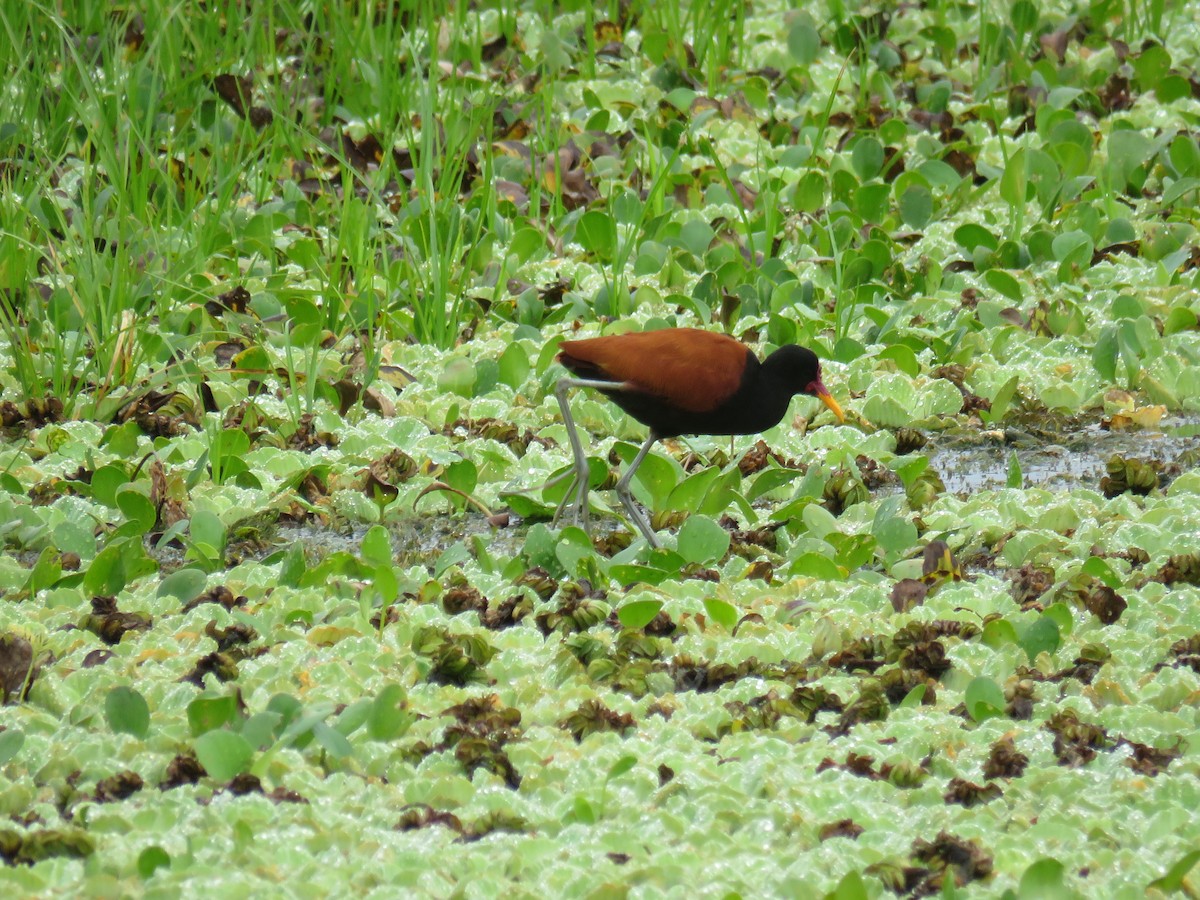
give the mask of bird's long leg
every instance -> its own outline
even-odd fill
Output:
[[[576,428],[570,410],[566,392],[572,387],[578,385],[578,381],[570,378],[562,378],[557,383],[556,394],[573,453],[575,478],[571,520],[572,524],[580,526],[588,532],[588,506],[587,497],[590,475],[587,459],[576,432]],[[560,505],[553,524],[557,525],[558,518],[564,507]]]
[[[630,486],[633,476],[652,446],[658,440],[658,436],[652,429],[649,436],[628,468],[615,487],[618,497],[632,520],[645,537],[652,548],[660,547],[654,532],[634,500],[630,491]]]
[[[581,379],[564,377],[558,381],[555,391],[574,455],[575,495],[572,505],[572,522],[588,531],[589,505],[587,499],[590,477],[590,472],[586,455],[579,440],[567,398],[567,391],[572,387],[588,387],[606,391],[634,389],[625,383],[590,379]],[[633,522],[654,549],[660,546],[653,530],[634,500],[629,487],[638,467],[642,462],[652,446],[658,439],[658,435],[652,431],[625,473],[615,487],[618,496]],[[556,512],[555,525],[559,518]]]
[[[558,381],[555,391],[574,456],[575,495],[572,504],[571,522],[589,531],[589,506],[587,498],[590,478],[590,472],[586,455],[579,440],[567,398],[567,391],[573,387],[588,387],[606,390],[619,389],[621,385],[606,381],[564,377]],[[553,523],[556,525],[563,507],[560,506]]]

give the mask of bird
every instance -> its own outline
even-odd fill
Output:
[[[794,395],[805,394],[819,398],[841,422],[846,419],[840,406],[822,382],[819,358],[812,350],[796,345],[784,345],[760,361],[751,349],[731,336],[698,328],[684,327],[562,341],[555,359],[571,374],[557,381],[556,393],[573,451],[576,483],[572,520],[587,530],[589,473],[587,458],[577,436],[566,393],[572,388],[596,388],[649,430],[648,437],[615,488],[622,505],[652,548],[660,546],[655,534],[630,493],[631,480],[655,441],[683,435],[755,435],[781,422]]]

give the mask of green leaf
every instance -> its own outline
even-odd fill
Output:
[[[197,758],[210,777],[221,782],[225,782],[248,770],[254,754],[253,748],[245,738],[227,730],[222,729],[205,732],[196,739],[195,746]]]
[[[336,729],[321,720],[313,724],[312,733],[318,744],[328,753],[336,759],[343,759],[353,754],[353,747],[347,738]]]
[[[1001,422],[1007,413],[1019,384],[1019,376],[1014,375],[999,388],[991,400],[991,408],[988,414],[987,422]]]
[[[1183,886],[1184,880],[1191,870],[1200,860],[1200,850],[1196,850],[1186,854],[1175,863],[1171,867],[1165,875],[1151,882],[1149,887],[1167,891],[1177,891]]]
[[[977,677],[968,684],[964,694],[964,700],[969,715],[976,721],[982,721],[987,718],[1003,715],[1005,707],[1005,700],[1004,693],[1000,686],[990,679],[983,677]]]
[[[1040,616],[1036,621],[1019,632],[1018,642],[1032,663],[1042,651],[1052,654],[1057,650],[1061,642],[1059,627],[1053,619],[1045,616]]]
[[[801,477],[803,473],[796,469],[787,469],[772,465],[760,472],[754,479],[746,495],[746,499],[752,502],[770,492],[790,484]]]
[[[570,526],[562,530],[555,548],[555,555],[565,571],[573,578],[589,578],[599,564],[599,557],[588,535],[582,528]]]
[[[137,454],[138,440],[142,433],[140,428],[135,421],[130,420],[119,426],[113,426],[105,433],[100,445],[107,448],[115,458],[132,458]]]
[[[443,392],[456,394],[465,398],[471,398],[474,394],[474,389],[477,378],[476,367],[470,359],[462,356],[455,356],[448,360],[438,377],[437,385],[439,390]]]
[[[704,219],[693,219],[683,225],[680,229],[678,239],[683,247],[693,256],[698,259],[702,258],[715,237],[715,231]]]
[[[967,223],[956,228],[954,234],[954,241],[971,253],[979,246],[995,251],[999,245],[999,239],[994,233],[983,226],[976,223]]]
[[[748,510],[750,505],[740,493],[742,478],[739,469],[735,466],[720,472],[711,482],[696,511],[702,515],[718,517],[724,514],[730,506],[736,504],[741,507],[748,520],[753,519]]]
[[[871,895],[867,890],[861,874],[856,869],[851,869],[839,881],[833,892],[826,895],[826,900],[867,900]]]
[[[714,597],[706,597],[703,602],[707,613],[712,620],[726,629],[732,631],[736,626],[740,617],[738,609],[730,603]]]
[[[990,287],[1007,298],[1018,303],[1023,300],[1023,289],[1017,279],[1003,269],[993,268],[984,272],[984,279]]]
[[[920,706],[927,691],[927,684],[918,684],[909,691],[902,700],[899,706],[907,709],[916,708]]]
[[[1124,193],[1130,187],[1131,182],[1140,180],[1134,175],[1150,157],[1153,145],[1152,139],[1138,131],[1130,130],[1116,130],[1109,135],[1107,143],[1108,175],[1114,190]]]
[[[878,139],[870,135],[866,135],[855,142],[851,151],[851,163],[860,180],[865,181],[878,175],[882,168],[884,160],[884,148]]]
[[[576,239],[585,250],[596,255],[604,263],[611,262],[615,255],[617,244],[617,232],[615,219],[608,213],[597,210],[590,210],[582,215],[577,223],[575,235]]]
[[[499,361],[499,382],[516,390],[522,386],[532,370],[528,354],[518,343],[510,343],[501,355]]]
[[[476,381],[473,391],[476,396],[483,396],[493,390],[499,382],[499,366],[496,360],[489,358],[484,358],[476,362]]]
[[[525,263],[536,253],[540,252],[544,254],[548,248],[546,234],[540,229],[528,226],[515,230],[508,248],[509,253],[516,256],[518,263]]]
[[[59,553],[51,547],[46,547],[39,555],[26,582],[26,589],[31,596],[36,596],[40,590],[50,587],[59,580],[62,574],[61,558]]]
[[[825,173],[815,170],[808,172],[799,179],[793,194],[793,202],[800,212],[812,213],[824,205],[828,182]]]
[[[988,646],[995,648],[1007,643],[1019,643],[1018,633],[1012,623],[1004,619],[993,619],[984,626],[982,636],[983,642]]]
[[[713,520],[705,516],[690,516],[679,529],[677,551],[688,563],[705,564],[713,564],[719,562],[730,548],[730,534]]]
[[[1066,871],[1064,865],[1058,860],[1051,858],[1043,858],[1030,865],[1021,876],[1017,895],[1023,898],[1034,897],[1044,900],[1074,900],[1080,896],[1077,892],[1068,887],[1064,882]]]
[[[187,715],[191,732],[195,737],[215,729],[234,722],[238,714],[237,699],[236,694],[224,697],[198,697],[188,704]]]
[[[677,570],[673,572],[657,567],[635,564],[614,564],[608,569],[608,577],[625,587],[640,583],[653,586],[660,584],[677,575]]]
[[[1054,621],[1062,635],[1069,635],[1074,629],[1074,616],[1071,607],[1062,602],[1057,602],[1050,605],[1044,610],[1043,615]]]
[[[933,214],[933,197],[929,188],[923,185],[915,184],[905,188],[898,201],[898,205],[902,220],[908,227],[918,229],[923,228],[931,221]]]
[[[371,698],[362,698],[346,706],[337,716],[332,726],[336,731],[345,737],[349,737],[365,724],[370,714],[373,701]]]
[[[393,556],[391,540],[387,529],[379,525],[373,525],[363,536],[361,547],[361,554],[364,562],[372,566],[386,566],[390,567],[393,563]]]
[[[922,455],[898,458],[892,466],[893,470],[903,483],[906,489],[910,488],[922,474],[929,470],[929,457]]]
[[[715,466],[709,466],[686,477],[670,492],[665,505],[666,509],[686,511],[690,513],[697,511],[713,483],[721,474],[721,470]]]
[[[459,541],[446,548],[437,559],[434,564],[434,577],[439,577],[453,566],[464,564],[472,559],[471,550],[464,544]]]
[[[292,544],[283,555],[280,564],[278,578],[279,584],[288,587],[297,587],[307,570],[307,564],[302,546],[298,542]]]
[[[298,698],[289,694],[279,693],[272,696],[267,705],[267,711],[276,714],[280,717],[280,723],[284,728],[289,726],[303,713],[303,706]]]
[[[804,507],[802,515],[803,520],[810,533],[813,537],[822,538],[837,530],[837,520],[828,510],[816,503],[811,503]]]
[[[1091,356],[1093,365],[1105,383],[1116,383],[1116,367],[1118,355],[1118,345],[1117,332],[1115,326],[1108,326],[1102,330],[1093,347]]]
[[[1023,486],[1023,473],[1018,456],[1015,451],[1011,451],[1009,456],[1006,479],[1006,487],[1020,490]]]
[[[606,779],[610,779],[618,777],[632,770],[638,764],[638,757],[628,754],[621,757],[613,764],[606,775]]]
[[[1101,581],[1110,588],[1117,588],[1123,583],[1120,576],[1113,568],[1108,561],[1100,557],[1090,556],[1081,568],[1083,572]]]
[[[156,597],[174,597],[182,603],[186,603],[204,592],[207,582],[207,575],[199,569],[190,567],[177,570],[164,577],[161,581],[156,593]]]
[[[833,581],[844,581],[847,576],[847,572],[841,568],[831,559],[825,555],[812,551],[801,554],[795,559],[789,569],[790,575],[811,577],[818,580]]]
[[[1014,30],[1019,34],[1033,34],[1038,23],[1039,17],[1038,7],[1029,0],[1015,0],[1011,8],[1010,17]]]
[[[636,630],[644,628],[657,616],[663,605],[660,600],[639,600],[623,604],[617,611],[618,618],[623,627]]]
[[[116,493],[119,487],[129,483],[129,476],[125,467],[115,463],[110,463],[99,468],[93,473],[90,486],[93,498],[106,505],[112,507],[116,507]]]
[[[1015,152],[1009,159],[1000,180],[999,189],[1001,198],[1011,207],[1023,210],[1027,201],[1028,177],[1026,155],[1026,150],[1023,146]]]
[[[1117,325],[1117,344],[1121,361],[1124,363],[1128,379],[1131,383],[1141,368],[1141,361],[1147,354],[1138,333],[1136,320],[1122,320]]]
[[[881,223],[888,214],[891,196],[891,189],[886,183],[872,182],[863,185],[854,192],[854,208],[864,222]],[[872,266],[868,269],[864,269],[862,277],[844,274],[844,280],[851,285],[864,282],[878,274],[872,260]],[[846,250],[847,256],[854,251]]]
[[[1135,56],[1131,57],[1130,61],[1134,70],[1138,87],[1143,91],[1149,91],[1157,89],[1161,80],[1170,70],[1172,63],[1170,54],[1162,45],[1148,41],[1143,50]]]
[[[91,559],[96,553],[97,541],[92,529],[79,522],[71,521],[64,521],[55,526],[52,532],[53,545],[61,552],[74,552],[84,559]]]
[[[551,518],[555,510],[555,506],[541,501],[522,492],[500,491],[499,496],[500,500],[507,505],[511,511],[524,519]]]
[[[905,513],[901,512],[901,498],[897,497],[886,500],[880,504],[873,519],[872,528],[872,535],[887,555],[892,556],[908,551],[916,542],[918,536],[916,526]]]
[[[276,739],[283,722],[283,718],[278,712],[264,711],[250,716],[241,724],[240,733],[256,750],[264,749],[270,746]]]
[[[802,19],[795,22],[789,31],[787,39],[788,49],[793,58],[798,64],[803,66],[811,63],[816,59],[820,49],[821,41],[819,33],[808,21]]]
[[[113,596],[120,592],[127,583],[124,561],[127,541],[119,539],[111,542],[97,554],[84,576],[83,587],[89,594]]]
[[[1181,306],[1176,306],[1171,309],[1166,318],[1163,325],[1164,335],[1170,335],[1195,329],[1198,323],[1197,314],[1187,307]]]
[[[528,529],[522,552],[531,566],[541,566],[546,568],[554,575],[561,575],[564,571],[556,553],[558,538],[557,534],[551,531],[545,523],[536,523]]]
[[[26,738],[22,731],[13,727],[9,727],[0,733],[0,767],[14,758],[20,751]]]
[[[144,880],[150,878],[158,868],[170,868],[171,858],[163,848],[157,845],[152,845],[143,849],[139,855],[136,863],[139,876]]]
[[[109,725],[114,733],[126,733],[144,740],[149,733],[150,719],[149,709],[145,699],[136,689],[126,686],[118,686],[109,691],[105,699],[105,714]]]
[[[586,825],[594,825],[597,819],[597,815],[594,809],[588,800],[582,795],[577,795],[574,800],[573,805],[573,811],[575,820]]]
[[[920,364],[914,351],[909,347],[903,344],[893,344],[880,351],[878,355],[878,359],[884,359],[893,361],[898,369],[913,379],[920,373]]]
[[[676,485],[680,468],[674,461],[651,451],[644,458],[635,475],[634,482],[649,494],[649,506],[653,510],[663,509],[670,494]],[[626,466],[631,462],[640,448],[624,442],[615,445],[615,449]]]
[[[224,551],[226,540],[226,530],[225,526],[216,513],[206,509],[199,509],[194,512],[190,521],[190,532],[192,540],[197,544],[215,550],[218,554]]]
[[[838,566],[849,571],[854,571],[871,562],[875,556],[875,552],[879,546],[877,538],[873,535],[861,534],[848,535],[834,532],[827,537],[827,541],[834,547],[835,553],[834,560]],[[915,538],[915,527],[913,533]]]
[[[372,701],[370,711],[366,721],[367,735],[371,740],[386,742],[401,736],[411,725],[415,717],[406,709],[407,695],[405,688],[399,684],[390,684],[384,686]]]

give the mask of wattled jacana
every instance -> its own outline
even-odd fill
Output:
[[[761,362],[749,348],[730,336],[692,328],[677,328],[562,342],[556,359],[576,377],[563,377],[555,389],[572,446],[577,487],[573,504],[573,520],[587,529],[589,471],[586,457],[576,434],[566,395],[570,387],[597,388],[636,420],[648,426],[649,435],[615,489],[628,514],[653,548],[659,546],[653,531],[634,502],[629,487],[637,469],[657,439],[691,434],[736,435],[760,433],[781,421],[794,394],[808,394],[817,397],[843,422],[844,413],[821,381],[819,360],[811,350],[795,345],[784,345]]]

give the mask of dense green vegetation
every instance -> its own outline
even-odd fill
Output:
[[[1198,890],[1189,873],[1200,856],[1200,326],[1200,4],[1131,1],[974,3],[578,2],[144,4],[81,3],[0,8],[0,889],[7,895],[348,894],[455,896],[1142,896]],[[722,329],[764,351],[789,342],[813,347],[849,420],[841,426],[811,397],[762,438],[669,440],[645,459],[634,488],[667,546],[655,551],[628,529],[609,489],[645,433],[604,398],[580,392],[571,407],[591,442],[595,535],[552,523],[572,454],[553,394],[561,338],[675,325]]]

